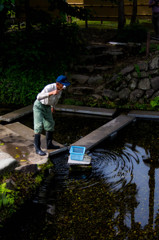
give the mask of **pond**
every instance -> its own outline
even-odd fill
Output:
[[[68,156],[66,153],[53,158],[54,167],[44,181],[36,196],[21,209],[5,226],[0,235],[3,240],[15,239],[32,240],[61,240],[102,239],[107,240],[122,239],[159,239],[159,149],[159,121],[138,121],[120,132],[115,139],[105,141],[99,146],[91,151],[89,154],[92,158],[92,169],[88,168],[84,170],[78,171],[71,170],[67,164]]]

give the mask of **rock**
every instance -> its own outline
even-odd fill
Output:
[[[90,77],[88,80],[88,83],[89,85],[94,84],[98,84],[103,82],[103,77],[102,76],[98,74],[98,75]]]
[[[129,74],[124,78],[128,81],[132,80],[131,79],[131,74]]]
[[[75,81],[81,84],[84,84],[88,81],[89,77],[89,76],[78,74],[73,74],[75,75],[71,75],[70,77],[74,83],[74,81]]]
[[[159,91],[155,92],[151,98],[152,99],[153,99],[158,96],[159,96]]]
[[[119,93],[119,98],[122,100],[127,100],[128,99],[130,94],[130,90],[127,88],[122,89]]]
[[[73,87],[69,89],[69,93],[71,93],[75,95],[77,95],[90,94],[94,93],[94,88],[90,87]]]
[[[129,87],[132,91],[133,90],[137,87],[138,79],[134,78],[130,81]]]
[[[154,91],[153,89],[148,89],[150,90],[147,90],[145,94],[145,98],[147,98],[147,99],[151,97],[153,95]]]
[[[147,71],[148,69],[148,63],[143,61],[139,62],[137,64],[141,72],[142,71]]]
[[[130,102],[134,102],[133,103],[138,101],[138,99],[142,97],[144,93],[144,91],[139,89],[136,89],[130,93]]]
[[[150,89],[150,82],[148,78],[146,78],[144,79],[139,81],[138,86],[139,89],[146,90]]]
[[[132,65],[130,66],[129,66],[123,69],[123,71],[122,69],[120,73],[121,75],[125,75],[133,71],[134,70],[134,66]]]
[[[103,99],[101,95],[97,94],[93,94],[92,97],[98,100],[102,100]]]
[[[93,65],[89,65],[87,66],[75,66],[75,71],[77,71],[81,73],[84,72],[88,73],[92,73],[94,69],[94,66]]]
[[[149,77],[149,73],[148,73],[144,71],[140,72],[140,77],[143,78]]]
[[[118,97],[118,93],[116,93],[116,92],[109,89],[105,89],[102,94],[102,96],[107,97],[111,100],[113,100],[117,98]]]
[[[159,88],[159,76],[152,78],[151,81],[151,85],[154,90],[158,90]]]
[[[136,71],[132,73],[132,77],[137,78],[139,78],[139,73],[137,73]]]
[[[158,68],[158,65],[159,57],[157,56],[151,60],[149,64],[149,68],[152,70]]]

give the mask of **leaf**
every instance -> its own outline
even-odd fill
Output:
[[[20,162],[24,162],[28,160],[22,159],[21,158]]]

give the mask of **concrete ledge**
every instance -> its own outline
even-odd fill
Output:
[[[32,113],[33,109],[32,111],[33,105],[29,105],[29,106],[22,108],[6,114],[2,116],[0,116],[0,121],[9,122],[13,121],[19,118],[29,114]]]
[[[92,107],[74,106],[75,105],[62,105],[58,104],[56,107],[56,110],[59,111],[73,113],[79,113],[101,116],[109,117],[113,117],[116,112],[116,109],[94,108]],[[0,117],[0,121],[7,122],[9,122],[8,123],[20,118],[33,112],[33,105],[29,105],[29,106],[19,109],[1,116]]]
[[[62,105],[58,104],[56,107],[56,110],[61,111],[73,113],[81,113],[93,115],[97,115],[109,117],[114,117],[112,116],[116,113],[116,109],[109,109],[101,108],[85,107],[81,106],[67,105]]]
[[[159,112],[153,111],[149,111],[137,110],[133,110],[129,112],[128,115],[128,116],[137,117],[135,118],[150,119],[159,119]]]

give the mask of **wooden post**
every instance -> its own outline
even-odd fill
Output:
[[[150,55],[149,54],[150,44],[150,32],[147,33],[147,38],[146,51],[146,56]]]
[[[85,23],[85,27],[88,28],[88,21],[87,12],[86,14]]]

